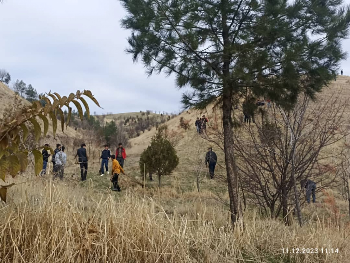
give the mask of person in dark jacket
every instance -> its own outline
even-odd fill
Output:
[[[205,117],[205,115],[203,115],[201,121],[201,131],[205,133],[206,135],[206,125],[208,122],[208,118]]]
[[[100,167],[101,175],[102,177],[104,174],[104,166],[105,166],[107,174],[107,175],[109,174],[108,169],[108,160],[109,160],[111,156],[110,151],[108,148],[108,145],[105,145],[105,149],[103,150],[100,158],[102,159],[101,164],[101,169]]]
[[[195,123],[196,129],[197,129],[197,133],[200,133],[201,131],[201,122],[199,117],[198,117]]]
[[[254,97],[249,97],[251,98],[247,98],[243,104],[243,112],[246,117],[247,115],[247,121],[244,121],[250,124],[252,119],[253,124],[254,122],[255,124],[255,112],[258,108],[258,106]]]
[[[56,172],[56,167],[55,156],[57,152],[61,151],[61,144],[56,144],[56,150],[55,148],[54,153],[52,157],[53,169],[53,170],[54,175],[57,171]]]
[[[212,150],[212,147],[211,147],[207,149],[209,150],[208,151],[206,155],[205,160],[206,168],[209,164],[209,173],[212,180],[214,178],[215,168],[217,161],[217,157],[216,153]]]
[[[119,163],[122,168],[123,168],[124,164],[124,160],[126,159],[126,154],[125,150],[122,145],[122,143],[120,143],[119,142],[118,147],[116,151],[116,159]]]
[[[47,147],[49,147],[49,144],[45,144],[44,147],[46,147],[42,150],[43,160],[43,167],[42,171],[40,175],[42,176],[46,174],[46,170],[48,161],[48,159],[50,156],[50,155],[47,150]]]
[[[302,188],[306,188],[306,198],[308,203],[310,203],[310,197],[312,194],[313,203],[317,202],[316,201],[315,191],[316,189],[316,183],[311,180],[307,179],[308,180],[302,180],[301,182],[301,186]]]
[[[78,156],[78,161],[80,165],[81,173],[81,180],[84,181],[85,181],[87,177],[88,163],[88,158],[86,150],[86,144],[84,143],[80,146],[82,147],[78,149],[75,158]]]

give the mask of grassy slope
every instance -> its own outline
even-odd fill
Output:
[[[107,122],[113,121],[113,120],[117,122],[122,121],[124,121],[124,118],[128,118],[129,117],[134,118],[138,117],[141,118],[146,119],[147,116],[146,115],[142,116],[143,115],[139,112],[129,112],[125,113],[112,114],[104,115],[99,115],[96,117],[100,117],[100,118],[104,116],[104,120],[105,124]],[[150,117],[157,116],[155,117],[159,117],[162,115],[154,113],[150,113],[149,116]]]
[[[19,181],[35,181],[16,186],[10,190],[9,206],[1,208],[8,224],[2,224],[3,234],[0,238],[1,243],[7,242],[6,250],[1,250],[0,255],[8,263],[12,258],[16,263],[22,257],[28,261],[42,262],[53,261],[77,262],[79,255],[86,261],[135,262],[201,262],[240,262],[247,260],[255,262],[347,262],[350,255],[350,246],[347,238],[350,234],[350,230],[343,222],[339,230],[335,225],[335,221],[325,213],[323,204],[314,205],[303,211],[307,224],[301,229],[296,226],[286,227],[274,220],[259,219],[253,210],[248,212],[245,229],[238,228],[233,235],[228,229],[227,220],[229,216],[224,204],[227,200],[223,155],[215,146],[219,161],[217,179],[213,181],[206,178],[206,170],[203,166],[204,156],[209,143],[197,135],[194,126],[195,118],[205,113],[211,121],[214,116],[209,106],[207,111],[202,113],[190,110],[166,123],[178,140],[176,149],[180,158],[180,165],[172,175],[163,177],[161,191],[156,187],[157,182],[146,181],[146,192],[135,181],[142,182],[138,166],[139,155],[148,145],[152,136],[156,133],[155,128],[131,140],[131,148],[126,149],[128,156],[125,167],[128,175],[120,178],[122,193],[111,193],[108,189],[110,184],[108,178],[98,176],[98,159],[92,160],[89,170],[89,180],[84,183],[78,182],[80,169],[76,166],[71,166],[66,169],[65,181],[52,184],[45,180],[27,175]],[[309,248],[326,246],[340,249],[340,253],[331,255],[321,254],[287,255],[282,253],[282,248],[302,247]],[[337,82],[323,92],[326,97],[343,87],[350,87],[348,77],[339,77]],[[189,131],[185,132],[178,127],[180,116],[191,120]],[[31,229],[34,231],[17,232],[11,241],[9,229]],[[195,182],[199,172],[201,192],[197,192]],[[16,212],[26,214],[26,220],[15,216]],[[350,93],[350,89],[345,89],[346,96]],[[41,239],[35,239],[39,231]],[[52,241],[48,239],[49,234],[53,236]],[[76,249],[65,249],[72,246]],[[69,158],[74,154],[70,151]]]
[[[39,141],[39,145],[44,145],[42,144],[49,143],[53,147],[58,143],[64,144],[69,147],[72,145],[74,138],[79,138],[82,136],[77,132],[73,128],[69,127],[62,132],[60,124],[58,125],[58,129],[55,138],[53,137],[52,124],[49,120],[49,131],[47,137],[43,138]],[[15,96],[14,91],[7,86],[0,82],[0,119],[2,116],[2,114],[7,107],[13,104]],[[24,105],[31,105],[26,99],[21,99],[21,104]],[[38,121],[41,124],[42,121],[39,118]],[[20,107],[21,105],[16,105],[16,107]]]

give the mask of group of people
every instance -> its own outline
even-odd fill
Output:
[[[271,106],[271,101],[270,99],[264,100],[254,100],[256,99],[252,97],[248,99],[243,103],[244,124],[245,123],[251,123],[251,120],[254,124],[255,122],[255,113],[259,106],[264,106],[266,103],[268,108],[272,107]]]
[[[119,143],[115,155],[111,155],[108,145],[105,145],[100,157],[101,161],[100,171],[100,175],[104,177],[104,168],[109,176],[108,165],[109,160],[112,159],[112,171],[110,180],[113,184],[112,191],[121,191],[120,187],[118,183],[120,173],[126,175],[124,169],[124,162],[126,158],[126,152],[121,142]],[[65,148],[62,144],[57,144],[52,157],[54,179],[58,176],[61,180],[63,179],[64,171],[67,161],[67,156],[65,152]],[[78,162],[80,166],[81,174],[81,180],[85,181],[87,177],[88,165],[88,158],[85,143],[82,143],[74,158],[78,157]],[[205,164],[209,171],[210,178],[213,179],[215,174],[215,169],[217,162],[217,154],[213,151],[212,147],[209,147],[205,157]],[[306,188],[306,199],[309,204],[311,195],[314,204],[316,201],[315,193],[316,189],[316,183],[308,179],[301,181],[301,189]],[[45,176],[49,157],[51,156],[46,149],[50,146],[45,143],[45,147],[42,151],[43,161],[43,168],[41,174]],[[207,120],[203,114],[203,118]]]
[[[67,156],[65,152],[65,148],[62,144],[57,144],[53,154],[52,156],[53,170],[54,178],[58,177],[63,180],[64,168],[65,167],[67,160]],[[43,160],[43,168],[41,172],[42,176],[46,174],[46,170],[48,162],[48,158],[52,155],[48,153],[47,148],[48,146],[49,148],[49,144],[45,144],[45,148],[42,150]]]
[[[205,115],[203,115],[202,118],[200,118],[198,117],[195,123],[196,129],[197,129],[197,133],[202,134],[202,133],[206,133],[206,125],[208,122],[208,118],[205,117]]]
[[[106,170],[107,175],[109,174],[108,167],[108,162],[111,158],[112,160],[112,174],[110,179],[113,184],[113,186],[112,190],[115,191],[121,191],[121,190],[118,183],[120,173],[126,174],[125,173],[123,168],[124,166],[124,162],[126,158],[126,153],[125,149],[122,144],[123,143],[119,143],[115,155],[111,155],[110,153],[109,146],[105,144],[105,148],[102,152],[100,159],[102,159],[101,163],[100,174],[102,176],[104,176],[104,167]]]
[[[102,177],[104,174],[104,168],[106,169],[106,173],[109,174],[108,169],[108,161],[112,158],[112,172],[110,180],[113,184],[112,191],[121,191],[118,182],[119,175],[122,173],[125,175],[124,169],[123,168],[126,157],[126,153],[125,149],[121,143],[119,143],[115,155],[111,155],[108,145],[105,145],[105,148],[102,152],[100,157],[101,161],[100,174]],[[53,154],[52,155],[53,171],[54,179],[58,176],[62,181],[64,174],[64,169],[67,163],[67,156],[64,151],[65,147],[60,144],[57,144]],[[84,142],[77,151],[77,152],[74,158],[78,158],[78,164],[80,165],[81,175],[81,181],[85,181],[87,179],[88,163],[88,157],[86,149],[86,145]],[[41,172],[42,176],[46,174],[47,165],[51,154],[48,153],[47,148],[50,147],[49,144],[45,144],[45,148],[42,150],[43,162],[43,168]]]

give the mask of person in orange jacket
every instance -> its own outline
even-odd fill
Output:
[[[122,168],[123,168],[124,164],[124,160],[126,159],[126,154],[125,149],[122,144],[123,143],[119,143],[118,146],[117,150],[116,151],[116,158]]]
[[[118,184],[118,181],[119,175],[121,172],[125,175],[126,175],[122,167],[116,159],[116,157],[115,155],[111,155],[112,161],[112,174],[110,179],[113,184],[113,186],[112,190],[114,191],[118,191],[120,192],[121,190]]]

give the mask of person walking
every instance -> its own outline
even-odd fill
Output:
[[[267,99],[267,107],[270,108],[271,108],[271,100],[269,99]]]
[[[197,133],[200,133],[201,128],[200,125],[201,127],[201,122],[199,117],[197,117],[197,119],[195,123],[196,129],[197,129]]]
[[[243,112],[244,116],[244,123],[250,123],[250,116],[247,116],[249,115],[245,112]]]
[[[302,180],[301,183],[301,187],[304,188],[302,187],[306,188],[306,195],[307,203],[310,203],[310,197],[312,194],[313,203],[317,202],[316,201],[316,197],[315,193],[316,189],[316,183],[311,180],[307,179],[308,180]]]
[[[53,174],[57,173],[56,172],[55,156],[58,151],[59,153],[61,146],[61,144],[56,144],[56,150],[55,148],[54,153],[52,157],[53,169]]]
[[[343,70],[341,70],[341,75],[343,75]]]
[[[113,191],[118,191],[120,192],[121,190],[119,186],[118,181],[120,173],[122,173],[125,175],[126,175],[122,167],[116,159],[116,156],[114,155],[111,156],[112,160],[112,174],[110,179],[113,184],[112,192]]]
[[[105,149],[103,150],[100,158],[102,159],[101,164],[100,173],[101,171],[101,176],[105,175],[104,174],[104,167],[105,165],[107,175],[109,174],[108,169],[108,160],[109,160],[111,156],[110,151],[108,148],[108,145],[105,145]]]
[[[123,168],[124,164],[124,160],[126,159],[126,152],[124,148],[123,147],[122,143],[120,143],[119,142],[118,147],[116,151],[116,159],[119,163],[122,168]]]
[[[64,153],[65,148],[63,145],[60,149],[60,151],[56,153],[55,157],[56,169],[56,174],[54,174],[54,180],[58,175],[61,180],[63,179],[64,172],[64,168],[66,164],[67,160],[67,157],[65,151]]]
[[[49,144],[45,144],[44,147],[43,151],[42,149],[43,163],[43,168],[40,174],[42,176],[46,174],[46,170],[48,161],[48,159],[50,156],[50,155],[47,150],[47,149],[49,146]]]
[[[77,154],[75,155],[75,159],[78,155],[78,161],[80,165],[81,173],[81,180],[84,181],[85,181],[87,177],[88,163],[88,158],[86,150],[86,144],[85,143],[81,144],[81,146],[82,147],[77,150]]]
[[[207,168],[209,165],[209,173],[212,180],[214,178],[215,168],[217,161],[217,157],[216,153],[212,150],[212,147],[209,147],[208,150],[207,154],[206,152],[205,163]]]
[[[205,117],[205,115],[203,115],[201,121],[201,127],[202,133],[203,131],[206,135],[206,125],[208,122],[208,118]]]
[[[254,97],[250,97],[252,98],[248,98],[243,104],[243,112],[246,117],[247,115],[246,122],[250,124],[252,119],[253,124],[254,122],[255,124],[255,111],[257,110],[258,106],[256,102]]]

